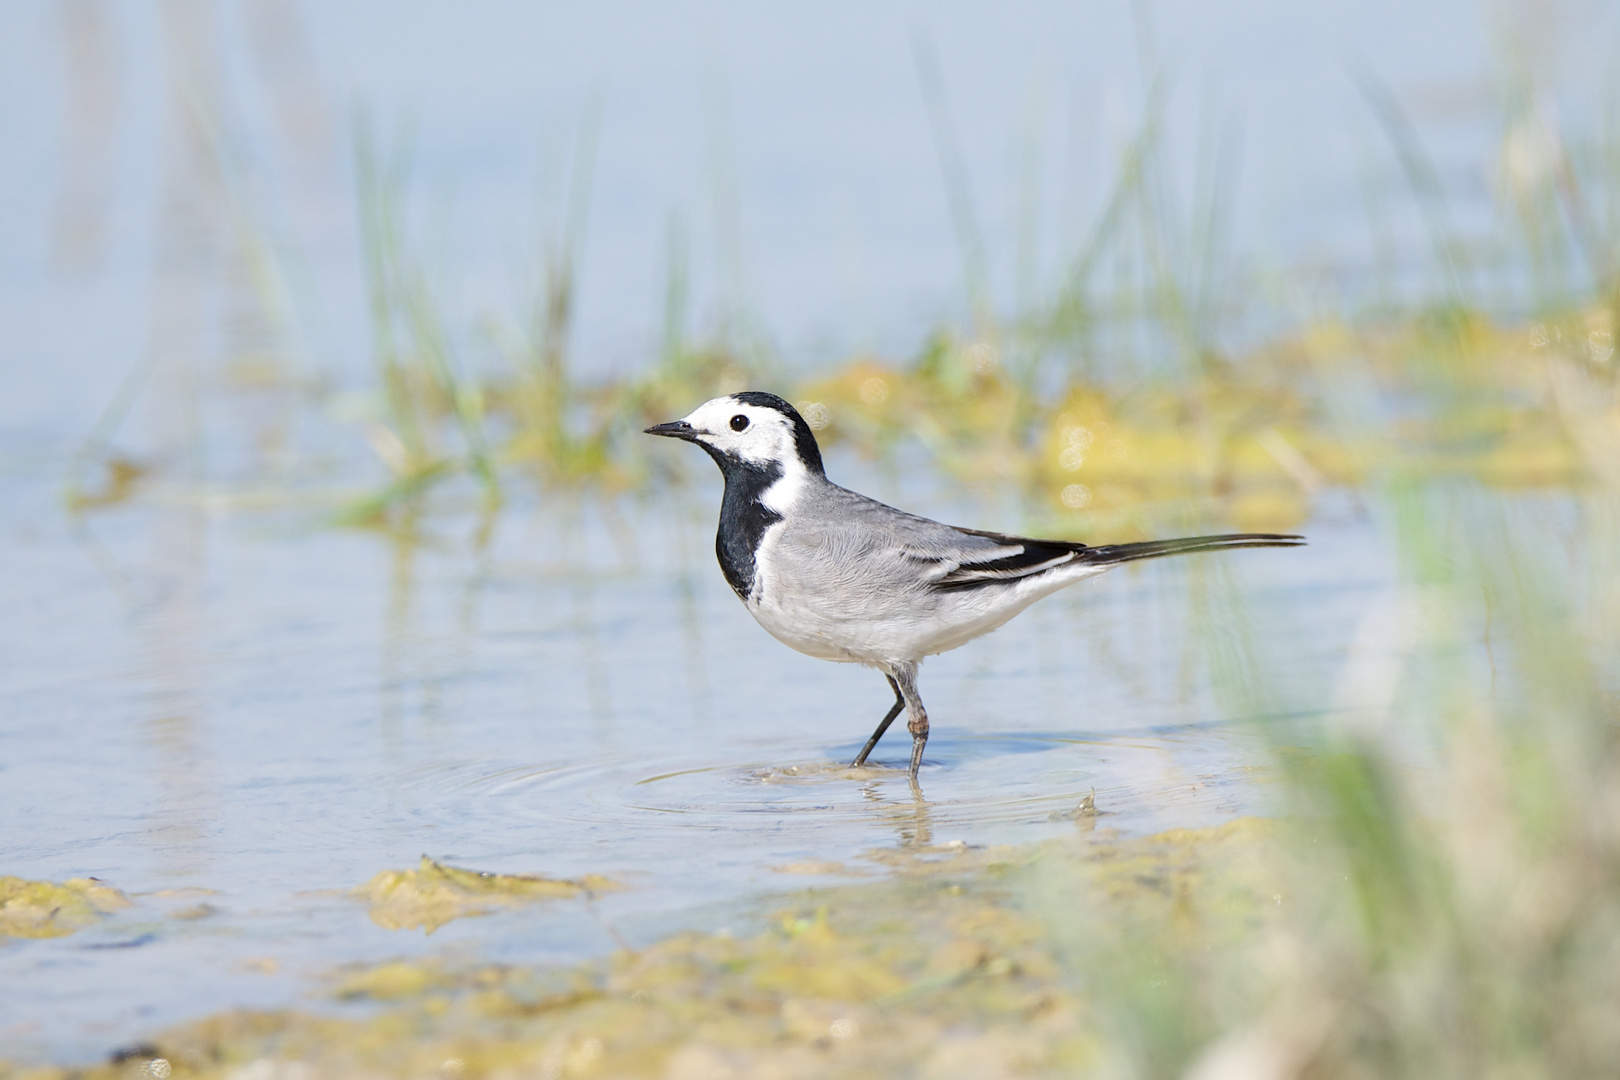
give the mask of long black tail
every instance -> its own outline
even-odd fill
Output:
[[[1247,548],[1301,546],[1306,542],[1303,536],[1282,534],[1243,533],[1089,547],[1080,555],[1084,561],[1104,565],[1189,553]]]

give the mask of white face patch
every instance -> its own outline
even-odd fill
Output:
[[[784,473],[784,480],[797,474],[802,480],[807,471],[798,456],[792,419],[773,409],[744,403],[728,396],[706,402],[684,418],[702,442],[743,461],[763,466],[778,464]],[[781,486],[780,481],[771,490]]]

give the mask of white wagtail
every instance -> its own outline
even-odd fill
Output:
[[[953,649],[997,628],[1043,596],[1124,562],[1185,553],[1238,548],[1298,546],[1300,536],[1246,533],[1098,546],[1069,541],[1033,539],[954,527],[906,513],[827,481],[819,448],[810,426],[787,401],[766,392],[745,392],[709,400],[685,418],[646,429],[647,433],[695,442],[716,461],[725,480],[715,551],[725,578],[760,625],[781,642],[815,658],[871,665],[885,674],[897,700],[851,764],[861,766],[903,707],[913,741],[908,777],[915,786],[930,722],[917,689],[918,666],[925,657]]]

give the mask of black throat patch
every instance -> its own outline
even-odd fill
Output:
[[[760,465],[741,461],[700,442],[722,471],[725,483],[716,541],[716,554],[724,576],[737,595],[746,602],[753,587],[756,575],[755,555],[765,530],[783,518],[760,501],[765,491],[784,475],[780,464]]]

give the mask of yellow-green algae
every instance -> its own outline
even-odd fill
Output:
[[[1572,441],[1563,380],[1592,366],[1591,341],[1612,341],[1613,313],[1605,306],[1580,313],[1581,333],[1567,348],[1546,341],[1544,327],[1499,326],[1475,315],[1413,319],[1366,330],[1328,319],[1247,355],[1157,377],[1103,380],[1077,376],[1037,393],[1012,376],[989,343],[941,339],[909,366],[867,358],[795,388],[795,398],[816,416],[824,442],[851,444],[877,458],[908,437],[920,440],[940,467],[964,479],[1022,489],[1054,516],[1114,514],[1128,533],[1145,507],[1173,500],[1205,500],[1234,525],[1257,528],[1293,528],[1307,520],[1316,495],[1335,486],[1357,486],[1395,465],[1474,479],[1503,490],[1577,487],[1591,478],[1590,464]],[[1441,380],[1473,395],[1439,412],[1409,407]],[[1385,415],[1356,415],[1358,407]]]
[[[1019,848],[920,847],[889,861],[896,871],[882,881],[793,895],[757,934],[687,933],[571,969],[399,960],[339,974],[334,996],[373,1000],[376,1011],[362,1018],[293,1012],[227,1012],[161,1033],[150,1046],[177,1078],[277,1076],[614,1077],[973,1077],[1064,1075],[1098,1061],[1105,1039],[1096,1003],[1111,987],[1087,985],[1064,959],[1061,925],[1078,922],[1117,928],[1126,919],[1163,949],[1190,955],[1229,935],[1246,933],[1277,908],[1271,824],[1242,818],[1219,828],[1175,831],[1133,841],[1081,831],[1061,842]],[[1056,905],[1030,905],[1029,880],[1055,868],[1066,885]],[[101,1078],[128,1074],[128,1062],[37,1075]]]
[[[599,875],[587,875],[578,879],[556,879],[525,875],[489,873],[447,866],[424,855],[418,868],[407,870],[388,870],[375,875],[358,893],[370,903],[370,916],[377,925],[392,930],[420,928],[429,933],[457,918],[487,914],[498,907],[544,900],[583,897],[620,888],[620,884]]]
[[[50,938],[67,936],[92,924],[104,915],[128,906],[130,902],[120,891],[95,878],[74,878],[59,884],[47,881],[33,881],[11,876],[0,876],[0,936],[27,938]]]
[[[1307,521],[1323,492],[1365,484],[1395,469],[1472,480],[1498,490],[1581,489],[1594,479],[1593,457],[1573,428],[1571,382],[1613,378],[1615,310],[1605,302],[1561,313],[1549,326],[1502,323],[1470,310],[1412,311],[1369,326],[1324,318],[1243,354],[1183,358],[1149,370],[1087,362],[1085,349],[1058,348],[1034,369],[1017,357],[1028,348],[1010,333],[935,334],[914,357],[855,355],[826,373],[793,381],[725,351],[681,354],[639,376],[586,387],[557,372],[538,385],[526,369],[452,387],[424,367],[409,376],[384,374],[365,433],[392,476],[381,488],[349,503],[339,521],[379,523],[457,475],[474,474],[492,497],[513,473],[612,495],[682,471],[639,435],[646,424],[684,414],[705,397],[752,387],[779,389],[806,413],[822,442],[886,461],[900,444],[919,443],[938,467],[960,481],[1023,495],[1035,531],[1130,540],[1162,530],[1168,513],[1254,529],[1295,529]],[[105,495],[75,488],[69,499],[80,509],[118,502],[137,493],[144,476],[109,458]],[[1436,410],[1433,391],[1443,385],[1445,407]]]
[[[904,442],[919,442],[942,470],[960,480],[1024,494],[1042,529],[1105,528],[1120,540],[1160,529],[1155,508],[1194,505],[1203,516],[1245,528],[1292,529],[1308,519],[1320,494],[1338,487],[1357,487],[1394,468],[1472,479],[1499,490],[1581,487],[1592,479],[1591,461],[1571,437],[1567,380],[1612,368],[1615,311],[1604,303],[1566,312],[1554,328],[1499,323],[1472,311],[1413,312],[1365,327],[1330,318],[1314,321],[1262,348],[1146,370],[1088,365],[1060,351],[1045,360],[1040,377],[1021,360],[1017,335],[936,333],[914,357],[856,355],[829,372],[791,383],[720,353],[657,366],[641,378],[556,391],[575,401],[579,433],[557,425],[555,404],[538,411],[527,406],[521,378],[478,386],[476,397],[509,438],[487,461],[611,493],[634,487],[667,470],[638,436],[645,424],[683,414],[706,397],[764,384],[780,390],[800,406],[825,445],[846,445],[882,461]],[[406,468],[384,455],[400,476],[364,506],[375,517],[465,467],[453,455]],[[443,421],[455,410],[429,392],[420,418]],[[1446,408],[1433,410],[1432,391],[1446,386]]]

